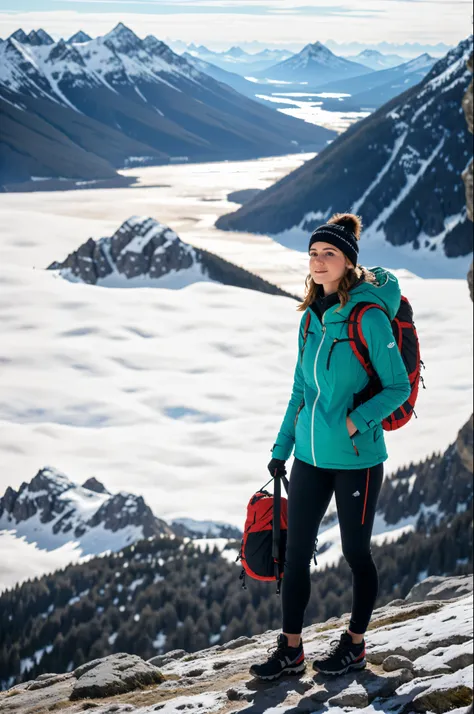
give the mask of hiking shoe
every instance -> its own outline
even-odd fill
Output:
[[[313,662],[313,669],[320,673],[332,675],[341,675],[353,670],[363,669],[366,667],[365,650],[365,640],[360,644],[353,644],[351,636],[347,632],[343,632],[339,640],[332,641],[333,648],[327,655]]]
[[[288,647],[288,639],[286,635],[280,634],[277,639],[277,648],[271,652],[267,661],[261,664],[255,664],[250,667],[250,672],[253,676],[263,680],[273,680],[278,678],[284,674],[298,674],[305,671],[305,661],[302,640],[297,647]]]

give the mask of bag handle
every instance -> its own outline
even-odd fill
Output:
[[[277,584],[276,594],[280,594],[281,584],[280,542],[281,526],[280,520],[281,518],[281,483],[280,478],[283,482],[288,495],[288,479],[283,474],[279,475],[277,469],[275,469],[274,480],[273,520],[272,537],[272,554],[274,566],[274,573]]]

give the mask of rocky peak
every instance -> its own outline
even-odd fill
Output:
[[[80,30],[69,38],[68,43],[83,43],[91,41],[92,39],[89,35],[81,30]]]
[[[333,56],[333,53],[319,41],[318,41],[304,47],[300,54],[309,58],[317,58],[323,56],[328,57]]]
[[[360,57],[373,58],[378,58],[383,56],[382,53],[376,50],[370,49],[366,49],[362,51],[356,56]]]
[[[71,62],[79,65],[84,68],[86,65],[80,53],[72,46],[67,43],[62,39],[53,46],[49,54],[48,59],[49,62],[64,61]]]
[[[154,516],[142,497],[126,493],[110,494],[98,480],[93,477],[80,486],[55,469],[47,467],[40,470],[29,483],[23,483],[18,491],[8,488],[0,502],[0,530],[15,528],[18,537],[24,536],[28,542],[36,542],[39,548],[51,549],[76,538],[84,552],[97,554],[107,549],[117,549],[142,538],[160,534],[173,534],[172,529],[163,521]],[[33,529],[28,520],[36,516]],[[99,536],[93,536],[95,527]],[[114,539],[111,534],[119,534]]]
[[[120,530],[134,526],[142,529],[143,537],[150,537],[164,533],[168,535],[173,533],[172,529],[163,521],[155,517],[151,510],[144,501],[143,497],[132,494],[120,492],[107,499],[91,518],[88,525],[93,528],[99,525],[114,533]]]
[[[225,54],[232,57],[237,58],[244,56],[246,54],[244,50],[237,46],[232,46],[228,51],[223,54]]]
[[[142,42],[142,46],[148,53],[154,57],[161,57],[168,65],[183,68],[185,68],[189,71],[193,69],[185,58],[175,53],[169,46],[152,35],[148,35]]]
[[[465,64],[472,52],[473,40],[473,35],[471,35],[463,40],[443,57],[436,61],[429,72],[426,76],[424,83],[428,83],[432,79],[441,76],[449,67],[453,72],[457,67],[456,62],[460,61]]]
[[[50,45],[55,43],[52,37],[45,31],[41,28],[37,30],[37,37],[41,40],[42,44]]]
[[[185,243],[167,226],[149,217],[141,217],[133,216],[122,224],[113,236],[100,239],[96,242],[91,238],[62,262],[54,262],[47,268],[51,270],[59,270],[66,279],[80,280],[88,284],[113,285],[127,285],[128,281],[139,280],[135,284],[143,286],[143,280],[156,279],[172,276],[174,287],[183,287],[191,282],[202,280],[210,280],[228,285],[253,289],[272,294],[287,295],[289,294],[255,275],[213,254]],[[151,283],[159,288],[161,283]]]
[[[27,39],[29,44],[33,46],[51,45],[54,44],[54,40],[45,31],[40,28],[38,31],[33,30],[28,34]]]
[[[91,477],[82,484],[82,488],[83,488],[99,493],[109,494],[110,492],[106,489],[104,485],[94,477]]]
[[[47,490],[50,495],[58,495],[68,490],[73,487],[73,483],[62,473],[55,469],[50,467],[42,468],[31,481],[28,488],[31,493]]]
[[[130,29],[121,22],[120,21],[112,31],[105,35],[103,39],[106,45],[121,53],[126,54],[139,48],[141,44],[140,38]]]
[[[28,37],[26,33],[21,28],[16,31],[10,35],[8,39],[13,39],[23,44],[28,43]]]

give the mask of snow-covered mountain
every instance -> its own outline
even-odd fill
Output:
[[[371,49],[366,49],[355,55],[345,57],[346,58],[364,65],[373,70],[381,70],[390,68],[405,63],[406,61],[402,56],[395,54],[385,54],[377,50]]]
[[[366,264],[372,264],[371,257],[384,246],[385,251],[398,250],[400,262],[410,269],[410,255],[417,259],[421,252],[431,261],[468,255],[472,250],[472,227],[466,215],[465,192],[461,176],[472,155],[472,143],[461,106],[462,99],[472,77],[466,63],[472,51],[472,36],[436,63],[423,81],[348,130],[315,158],[251,200],[235,213],[217,220],[218,228],[268,233],[278,237],[287,245],[306,250],[308,231],[336,210],[349,210],[361,215],[364,222],[363,247]],[[339,209],[342,195],[345,205]]]
[[[39,470],[29,483],[23,482],[17,490],[8,486],[0,502],[0,551],[2,555],[2,568],[0,574],[0,592],[32,577],[48,572],[93,555],[117,551],[144,538],[161,537],[182,537],[196,541],[197,547],[204,549],[207,543],[222,550],[229,541],[239,540],[242,534],[240,529],[222,521],[202,521],[191,518],[178,518],[168,522],[155,516],[142,497],[132,493],[122,491],[112,494],[93,476],[80,485],[73,482],[63,473],[52,467],[46,467]],[[23,561],[23,567],[18,569],[17,559]]]
[[[69,44],[74,43],[78,44],[79,43],[83,43],[88,42],[92,40],[92,37],[80,29],[79,31],[73,34],[67,41]]]
[[[306,82],[312,87],[321,85],[325,83],[373,73],[371,69],[360,63],[352,61],[336,55],[319,41],[313,44],[308,44],[297,54],[262,71],[256,73],[256,78],[278,80],[289,82]]]
[[[91,238],[63,261],[52,263],[48,269],[58,271],[67,279],[105,287],[141,287],[182,288],[195,282],[210,281],[277,295],[289,295],[285,291],[242,268],[229,262],[218,256],[185,243],[171,229],[152,218],[132,216],[110,237],[105,237],[95,241]]]
[[[0,531],[14,531],[15,537],[24,539],[29,543],[35,543],[40,550],[54,550],[68,543],[83,555],[98,554],[107,550],[118,550],[138,540],[155,535],[172,535],[173,531],[168,524],[154,515],[141,496],[120,492],[113,495],[96,479],[88,480],[81,486],[74,483],[62,473],[53,468],[45,467],[28,483],[23,482],[17,492],[9,486],[0,501]]]
[[[386,101],[400,94],[421,81],[426,77],[437,60],[426,53],[416,58],[403,63],[391,68],[373,72],[365,76],[356,77],[350,80],[343,80],[336,82],[332,82],[326,86],[326,89],[336,92],[348,93],[352,96],[348,103],[358,105],[365,102],[370,101],[370,97],[377,97],[376,89],[380,89],[384,94]],[[377,106],[384,102],[378,101]]]
[[[114,176],[113,168],[127,163],[163,163],[179,156],[197,160],[291,153],[304,147],[319,148],[334,136],[325,128],[315,128],[243,96],[198,70],[152,35],[142,39],[121,23],[107,34],[90,41],[81,34],[71,39],[80,41],[32,44],[21,30],[0,45],[0,159],[4,167],[0,182],[24,180],[25,175],[40,177],[80,177],[86,173],[81,166],[86,162],[94,164],[86,178]],[[123,147],[117,140],[117,133],[123,137]]]

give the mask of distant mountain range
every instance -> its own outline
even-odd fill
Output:
[[[405,58],[413,58],[423,53],[429,53],[438,56],[444,55],[453,49],[453,45],[449,45],[445,43],[441,42],[435,44],[415,42],[396,43],[383,41],[378,43],[371,43],[370,45],[357,41],[339,40],[337,41],[330,39],[324,43],[335,52],[346,55],[361,52],[367,49],[374,50],[387,54],[398,54]]]
[[[242,75],[252,75],[265,69],[277,63],[287,59],[293,55],[291,51],[276,49],[265,49],[257,53],[251,54],[238,47],[233,47],[224,52],[217,52],[210,50],[202,45],[198,46],[191,44],[184,50],[187,54],[210,63],[222,69]]]
[[[321,149],[335,134],[324,128],[312,126],[250,100],[198,70],[152,35],[142,40],[122,23],[106,35],[92,40],[81,31],[72,37],[73,42],[55,42],[42,30],[28,36],[20,29],[0,45],[0,184],[22,182],[34,177],[52,177],[94,179],[110,179],[116,175],[115,167],[148,163],[166,163],[178,159],[195,160],[237,159]]]
[[[472,156],[472,142],[461,107],[462,99],[472,77],[466,63],[472,52],[472,35],[435,64],[421,83],[401,94],[367,118],[351,127],[315,158],[256,196],[234,213],[220,218],[216,224],[221,229],[257,232],[277,236],[285,231],[285,244],[306,249],[308,233],[334,211],[351,211],[361,215],[365,225],[364,240],[373,239],[397,246],[411,244],[415,250],[436,251],[447,257],[468,255],[472,250],[472,227],[466,215],[465,192],[461,174]]]
[[[344,101],[344,109],[358,109],[362,106],[378,107],[412,87],[420,83],[426,76],[437,60],[426,53],[417,58],[390,68],[372,72],[367,75],[340,80],[326,85],[322,90],[334,92],[347,93],[352,95]]]
[[[59,271],[66,279],[89,284],[113,287],[149,286],[182,288],[196,281],[212,281],[271,294],[295,297],[258,276],[205,250],[194,247],[182,241],[173,230],[152,218],[134,216],[124,222],[112,236],[101,238],[96,241],[91,238],[63,261],[52,263],[48,269]]]
[[[308,44],[300,53],[255,74],[256,78],[289,82],[304,82],[313,87],[322,85],[326,83],[372,73],[371,69],[360,63],[337,56],[321,43]]]
[[[376,50],[370,49],[366,49],[355,55],[346,57],[346,58],[364,65],[369,68],[376,71],[385,69],[405,63],[406,59],[399,55],[395,54],[384,54]]]

